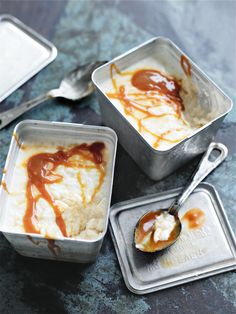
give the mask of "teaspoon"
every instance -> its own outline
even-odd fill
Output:
[[[91,79],[91,75],[94,70],[98,67],[102,65],[108,61],[95,61],[79,66],[67,75],[61,82],[59,88],[51,90],[46,93],[24,103],[14,108],[1,113],[0,114],[0,130],[21,115],[26,112],[35,107],[41,103],[49,99],[54,98],[61,97],[73,101],[81,99],[89,95],[93,92],[94,88]]]
[[[181,208],[183,204],[189,196],[202,180],[224,161],[228,154],[228,150],[226,146],[220,143],[216,143],[212,142],[203,156],[189,182],[182,192],[178,195],[176,199],[171,205],[168,209],[160,209],[154,212],[153,211],[145,213],[139,220],[136,226],[134,235],[134,239],[135,247],[139,250],[145,252],[153,252],[160,251],[172,245],[178,238],[181,232],[182,227],[181,222],[178,216],[178,213]],[[160,240],[154,241],[155,237],[156,227],[155,223],[157,217],[161,215],[162,213],[162,225],[163,223],[163,218],[165,227],[169,222],[165,221],[171,219],[173,223],[173,216],[174,218],[174,226],[167,240]],[[219,155],[212,161],[214,152],[218,152]]]

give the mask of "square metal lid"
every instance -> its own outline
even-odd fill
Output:
[[[56,58],[57,52],[56,47],[40,35],[14,17],[9,15],[0,15],[0,44],[1,48],[0,53],[0,102],[4,99],[39,71]]]
[[[134,228],[139,218],[146,212],[150,210],[156,210],[160,208],[167,208],[182,189],[177,189],[158,194],[159,195],[144,197],[120,203],[112,206],[110,217],[110,229],[121,269],[126,285],[133,292],[139,294],[143,294],[171,287],[227,271],[231,270],[236,268],[236,242],[223,208],[222,204],[217,193],[212,185],[202,183],[198,187],[185,203],[179,213],[180,219],[190,208],[200,208],[204,213],[206,218],[202,227],[197,229],[189,229],[187,224],[182,223],[182,231],[179,240],[167,250],[159,253],[143,253],[139,251],[134,247],[133,242]]]

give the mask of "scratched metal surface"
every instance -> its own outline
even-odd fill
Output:
[[[58,1],[54,2],[42,1],[0,1],[0,13],[12,13],[53,41],[59,50],[58,59],[24,86],[19,89],[0,105],[0,110],[16,106],[22,101],[38,95],[46,90],[57,86],[64,74],[80,63],[95,59],[109,59],[153,36],[161,35],[169,37],[178,45],[235,101],[236,69],[235,61],[236,9],[235,1],[135,1]],[[98,262],[86,266],[35,260],[21,257],[13,250],[5,239],[0,234],[0,313],[180,313],[236,313],[236,273],[231,272],[145,296],[135,296],[127,290],[123,281],[109,233],[107,233]],[[137,167],[120,146],[117,158],[112,203],[169,189],[183,185],[187,180],[197,161],[193,161],[166,179],[157,183],[149,180]],[[96,97],[92,96],[73,105],[64,101],[48,101],[25,115],[0,132],[0,168],[4,166],[12,131],[16,123],[23,119],[30,118],[48,120],[76,122],[90,124],[101,124],[98,103]],[[236,230],[236,190],[235,186],[236,172],[236,112],[235,107],[220,129],[217,138],[229,147],[230,154],[225,163],[216,171],[207,178],[207,182],[214,184],[220,195],[233,229]]]

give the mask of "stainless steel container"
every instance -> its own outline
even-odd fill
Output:
[[[232,107],[232,101],[224,94],[222,90],[218,87],[188,58],[191,66],[191,76],[197,88],[198,97],[202,108],[206,114],[213,113],[214,117],[211,121],[202,127],[196,132],[168,150],[163,151],[159,151],[151,147],[142,136],[128,121],[118,110],[107,96],[102,86],[103,82],[110,79],[110,66],[113,62],[121,71],[152,54],[161,55],[166,65],[176,72],[179,78],[183,76],[183,71],[180,64],[180,59],[183,53],[177,46],[168,39],[159,37],[150,40],[141,45],[114,59],[108,63],[100,67],[93,72],[92,79],[97,91],[104,124],[111,127],[115,130],[122,145],[145,173],[153,180],[160,180],[170,174],[178,168],[199,154],[206,150],[220,126],[223,120]]]
[[[48,122],[29,120],[25,120],[17,125],[14,131],[4,171],[0,193],[0,202],[1,206],[0,217],[0,229],[11,244],[19,254],[32,257],[65,261],[85,263],[91,262],[95,260],[101,247],[107,229],[113,180],[114,166],[116,153],[117,137],[114,131],[109,128],[57,122]],[[4,218],[7,213],[7,199],[9,195],[5,187],[11,187],[11,181],[20,147],[18,146],[26,141],[34,143],[42,142],[46,144],[52,142],[59,146],[73,144],[85,141],[103,141],[110,146],[111,156],[110,154],[111,162],[109,171],[110,175],[109,179],[108,204],[106,211],[104,230],[102,234],[95,240],[81,240],[69,238],[65,238],[58,240],[50,240],[38,234],[29,234],[9,231],[7,226],[4,223]]]
[[[129,290],[137,294],[145,294],[193,281],[224,272],[236,269],[236,242],[218,194],[212,185],[201,183],[190,196],[186,201],[179,212],[179,216],[182,223],[182,230],[179,239],[168,249],[162,252],[152,253],[144,253],[137,250],[134,245],[134,229],[139,218],[148,211],[163,208],[168,208],[179,193],[181,189],[172,190],[153,195],[142,197],[113,205],[111,209],[110,220],[110,229],[116,252],[124,279],[125,283]],[[194,229],[189,229],[185,222],[183,217],[189,210],[194,208],[199,208],[204,214],[205,220],[201,227]]]

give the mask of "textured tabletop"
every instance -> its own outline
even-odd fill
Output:
[[[235,101],[236,95],[236,65],[235,61],[236,5],[235,1],[125,1],[91,1],[87,0],[55,1],[0,1],[0,13],[11,13],[52,41],[58,49],[58,57],[54,62],[1,103],[0,110],[6,110],[57,86],[65,74],[76,66],[94,59],[108,60],[154,36],[162,36],[169,37],[184,51]],[[94,264],[84,265],[38,260],[22,257],[15,252],[5,238],[0,233],[0,313],[158,313],[236,313],[236,272],[230,272],[144,296],[133,295],[125,286],[109,232],[105,238],[100,255]],[[112,202],[113,203],[170,189],[184,185],[198,160],[192,162],[160,182],[151,181],[143,174],[124,150],[119,145],[116,166]],[[13,129],[18,122],[24,119],[34,119],[73,122],[96,125],[102,124],[97,98],[93,95],[74,104],[61,100],[51,100],[32,110],[0,132],[0,167],[3,169]],[[226,144],[230,152],[228,157],[221,167],[208,177],[206,181],[214,185],[220,195],[233,230],[236,228],[236,113],[235,107],[225,120],[217,135],[217,140]]]

